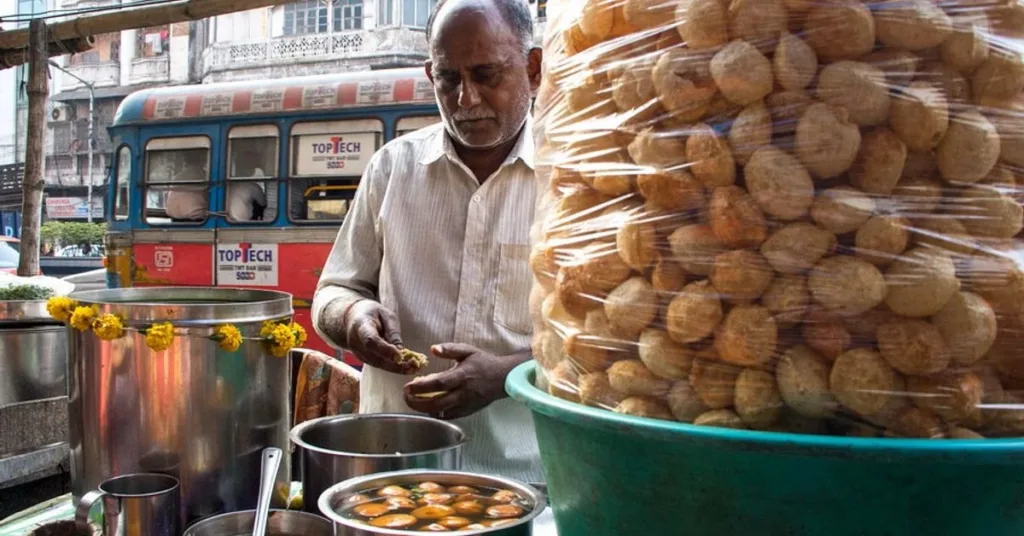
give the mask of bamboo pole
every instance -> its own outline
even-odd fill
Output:
[[[24,178],[22,188],[22,205],[20,258],[17,274],[21,276],[34,276],[40,273],[39,264],[39,237],[44,183],[44,142],[49,71],[47,49],[47,25],[43,19],[35,19],[30,22],[29,30],[32,38],[28,52],[29,60],[29,67],[27,93],[28,99],[28,120]]]
[[[51,42],[60,42],[120,31],[203,19],[220,15],[288,3],[288,0],[181,0],[165,4],[86,15],[49,26],[49,33]],[[29,42],[29,30],[22,28],[0,32],[0,55],[7,54],[26,49]],[[17,65],[8,61],[9,65]]]

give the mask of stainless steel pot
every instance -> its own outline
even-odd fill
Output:
[[[69,330],[69,436],[71,451],[72,493],[77,498],[111,476],[142,471],[157,471],[177,477],[181,484],[182,526],[196,519],[223,512],[253,509],[256,505],[261,449],[270,446],[288,449],[290,361],[270,355],[258,341],[245,341],[237,352],[227,352],[207,338],[219,324],[232,323],[247,337],[257,337],[263,321],[292,316],[291,295],[279,292],[241,289],[176,287],[172,288],[130,288],[72,293],[72,297],[84,304],[95,304],[101,312],[119,314],[128,326],[142,328],[159,321],[172,321],[178,334],[169,349],[157,353],[146,348],[144,334],[132,330],[120,339],[105,342],[92,333]],[[291,465],[286,458],[278,475],[278,486],[288,486]]]
[[[466,434],[454,424],[424,416],[408,414],[367,414],[330,416],[304,422],[291,430],[291,441],[301,449],[301,468],[304,504],[304,511],[318,513],[316,501],[323,491],[334,484],[354,477],[389,471],[420,468],[457,470],[461,467],[463,446],[466,441]]]
[[[350,496],[369,490],[391,485],[405,485],[429,481],[448,487],[457,485],[478,486],[513,490],[529,501],[533,506],[532,510],[515,523],[493,528],[474,530],[459,530],[459,535],[470,535],[485,534],[495,536],[530,536],[533,532],[533,520],[547,507],[545,495],[531,486],[514,480],[501,477],[465,472],[429,470],[410,470],[378,474],[350,479],[328,488],[318,499],[317,504],[321,513],[333,522],[336,536],[376,536],[381,535],[408,536],[410,531],[372,527],[344,517],[338,513],[339,508]]]
[[[63,396],[67,395],[66,369],[67,365],[67,328],[51,318],[45,308],[46,301],[0,301],[0,406],[33,400]]]
[[[331,522],[319,516],[299,511],[271,510],[268,520],[266,536],[334,536],[334,530]],[[201,520],[190,527],[184,532],[183,536],[251,536],[254,519],[254,510],[247,510],[222,514]]]

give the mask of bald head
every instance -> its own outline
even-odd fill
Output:
[[[532,46],[532,22],[525,0],[442,0],[431,15],[427,30],[430,47],[430,58],[426,63],[427,76],[431,79],[443,120],[451,137],[465,149],[488,150],[505,145],[516,139],[529,113],[531,97],[540,82],[541,51]]]
[[[509,30],[517,39],[524,53],[528,53],[534,46],[534,33],[533,20],[529,6],[525,0],[439,0],[432,10],[427,22],[426,37],[428,42],[433,48],[433,37],[435,33],[435,25],[439,19],[450,15],[464,9],[477,10],[500,16],[501,20],[507,25]]]

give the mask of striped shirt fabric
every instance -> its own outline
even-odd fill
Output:
[[[536,188],[533,170],[534,150],[529,119],[516,145],[496,173],[480,184],[459,158],[441,122],[390,141],[369,162],[320,279],[312,308],[314,326],[326,341],[320,319],[327,304],[335,299],[349,303],[362,297],[377,300],[397,315],[404,345],[429,356],[430,345],[448,342],[466,343],[499,356],[529,350],[531,326],[528,302],[532,281],[528,265],[530,230],[533,220]],[[506,398],[469,417],[453,421],[470,435],[464,450],[464,469],[534,482],[543,480],[531,415],[525,407]],[[403,386],[412,378],[365,366],[361,379],[360,413],[398,412],[413,413],[403,400]],[[454,362],[430,356],[430,363],[420,374],[439,372],[454,366]],[[339,341],[328,341],[340,349]]]

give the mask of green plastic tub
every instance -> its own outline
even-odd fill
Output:
[[[915,536],[1024,536],[1024,439],[959,440],[871,439],[759,432],[703,427],[622,415],[561,400],[535,387],[534,361],[516,367],[505,383],[510,396],[531,408],[559,536]]]

